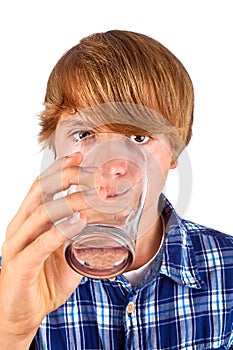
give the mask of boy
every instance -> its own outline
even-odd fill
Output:
[[[48,145],[54,149],[57,159],[34,183],[15,217],[9,225],[2,251],[2,269],[0,283],[0,336],[2,349],[28,349],[31,343],[38,349],[186,349],[232,349],[233,343],[233,237],[181,219],[168,201],[161,193],[169,170],[176,166],[178,156],[191,137],[194,99],[192,83],[184,67],[174,55],[158,42],[144,35],[125,31],[114,30],[109,32],[96,34],[84,39],[61,58],[53,69],[48,82],[45,100],[45,110],[40,114],[42,128],[39,138],[44,147]],[[65,152],[72,142],[102,131],[111,133],[113,131],[127,136],[150,153],[154,161],[149,169],[155,164],[160,174],[158,179],[149,178],[149,190],[147,204],[141,218],[141,236],[137,243],[135,260],[128,272],[113,279],[95,280],[80,276],[70,269],[64,258],[64,243],[67,238],[64,232],[71,236],[82,229],[88,221],[89,208],[85,206],[78,191],[64,198],[71,212],[59,210],[52,196],[60,190],[65,190],[72,184],[78,185],[77,179],[81,177],[81,166],[82,157],[78,152],[68,157]],[[54,223],[66,216],[70,218],[63,231]],[[62,131],[64,125],[71,127],[65,137]]]

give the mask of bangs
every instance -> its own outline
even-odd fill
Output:
[[[112,102],[121,102],[132,103],[143,106],[152,107],[151,88],[153,84],[151,80],[151,76],[144,69],[144,64],[135,61],[131,63],[129,61],[126,68],[126,62],[121,60],[116,56],[111,56],[111,60],[105,61],[99,59],[98,55],[82,55],[82,51],[80,48],[76,54],[71,56],[63,56],[56,66],[56,70],[53,70],[50,76],[47,87],[47,92],[45,98],[45,103],[46,107],[52,107],[52,105],[62,109],[68,109],[73,108],[75,112],[91,106]],[[152,106],[155,107],[155,101]],[[131,69],[127,68],[131,65]],[[133,70],[132,65],[135,66]]]
[[[110,103],[104,103],[92,106],[76,113],[77,116],[88,129],[99,130],[106,128],[114,132],[123,133],[127,135],[137,134],[140,135],[157,135],[162,133],[169,134],[173,127],[168,120],[153,110],[133,103],[112,102]]]

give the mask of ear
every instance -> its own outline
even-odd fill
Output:
[[[176,168],[178,164],[178,160],[176,159],[177,160],[173,159],[172,158],[170,165],[170,169],[175,169]]]

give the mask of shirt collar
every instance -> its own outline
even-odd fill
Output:
[[[161,195],[160,202],[162,213],[166,227],[166,236],[164,244],[162,262],[160,270],[160,273],[165,275],[172,279],[176,282],[187,286],[191,288],[196,288],[198,289],[205,288],[205,282],[201,278],[198,269],[194,248],[190,237],[184,224],[182,219],[178,216],[171,204],[164,195]]]

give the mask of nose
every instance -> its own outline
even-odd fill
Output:
[[[127,152],[127,146],[123,137],[118,134],[112,133],[98,133],[96,136],[96,143],[100,145],[104,145],[104,149],[103,146],[100,153],[98,156],[100,163],[102,163],[100,167],[101,169],[101,174],[105,179],[110,178],[114,179],[122,176],[126,175],[128,167],[128,163],[129,161]]]
[[[114,159],[110,160],[103,165],[101,171],[102,174],[101,175],[105,178],[112,178],[112,179],[121,177],[127,174],[128,165],[126,160],[122,159]]]

